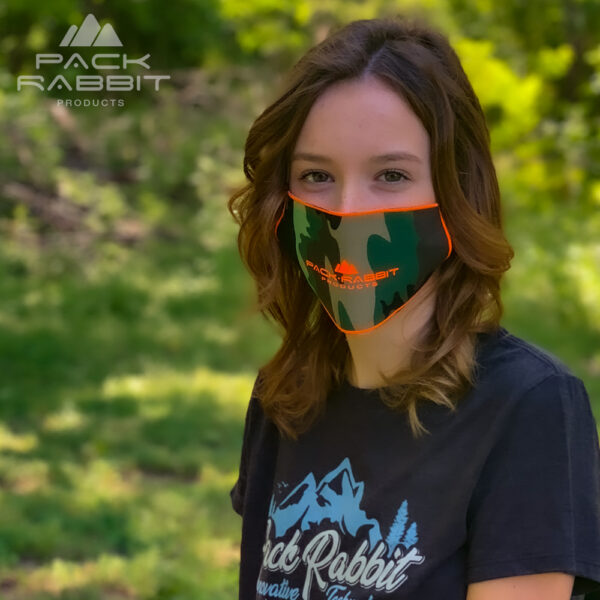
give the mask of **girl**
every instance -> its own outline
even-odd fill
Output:
[[[600,587],[600,453],[597,430],[584,384],[555,356],[501,327],[500,281],[514,254],[503,233],[499,190],[489,147],[489,134],[480,104],[447,38],[420,21],[385,18],[350,22],[309,51],[292,69],[279,97],[253,123],[245,147],[244,170],[249,183],[230,198],[229,209],[240,224],[239,250],[257,285],[260,309],[282,327],[281,349],[259,370],[248,407],[238,482],[231,491],[232,506],[242,517],[240,599],[568,600]]]

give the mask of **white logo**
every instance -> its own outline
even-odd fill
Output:
[[[17,80],[17,91],[21,91],[23,86],[34,87],[42,91],[63,90],[67,93],[122,92],[120,93],[139,92],[144,84],[153,85],[154,91],[159,92],[161,81],[170,79],[171,75],[138,74],[150,70],[149,53],[139,58],[131,58],[127,53],[95,53],[90,55],[89,51],[72,50],[70,55],[59,53],[39,53],[35,55],[36,75],[18,75]],[[124,46],[111,25],[107,24],[101,27],[94,15],[90,13],[85,18],[80,27],[71,24],[59,45],[63,47],[77,48],[86,47],[111,47],[115,48]],[[92,97],[59,99],[55,101],[66,106],[124,106],[125,100],[121,98],[96,98]],[[42,74],[45,65],[62,65],[62,70],[49,81]],[[128,72],[131,66],[137,67],[137,73]],[[92,69],[97,73],[90,73]]]
[[[75,46],[79,47],[94,46],[110,46],[114,47],[123,45],[112,26],[108,24],[101,28],[100,25],[94,15],[90,13],[85,18],[78,31],[77,25],[71,25],[61,42],[59,46]]]

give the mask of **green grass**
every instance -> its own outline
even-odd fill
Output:
[[[228,600],[236,594],[241,519],[231,509],[228,493],[237,478],[245,410],[258,365],[275,350],[276,338],[260,316],[247,316],[253,287],[237,256],[229,216],[223,214],[219,242],[212,219],[210,229],[200,222],[181,230],[177,243],[150,243],[133,252],[106,248],[94,262],[77,265],[33,251],[22,255],[9,246],[0,258],[3,303],[0,315],[0,353],[4,374],[0,388],[0,597],[5,598],[178,598]]]

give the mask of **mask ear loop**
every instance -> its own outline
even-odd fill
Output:
[[[284,216],[287,205],[287,199],[282,205],[281,215],[279,217],[275,225],[274,231],[275,235],[279,242],[278,232],[278,228],[280,223]]]
[[[446,235],[449,249],[448,248],[448,253],[445,259],[449,258],[452,252],[453,247],[452,240],[450,235],[446,224],[442,214],[441,208],[438,205],[438,208],[440,219]]]

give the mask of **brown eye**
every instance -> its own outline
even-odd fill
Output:
[[[319,179],[319,176],[325,177],[325,179],[328,175],[324,172],[320,171],[310,171],[305,173],[299,178],[302,180],[308,181],[310,183],[322,183],[326,180],[324,179]],[[317,176],[316,180],[312,180],[312,181],[308,178],[311,176]]]
[[[381,174],[385,176],[389,175],[393,175],[392,176],[391,180],[386,178],[386,182],[393,183],[399,182],[405,180],[410,180],[403,172],[395,170],[387,170]]]

